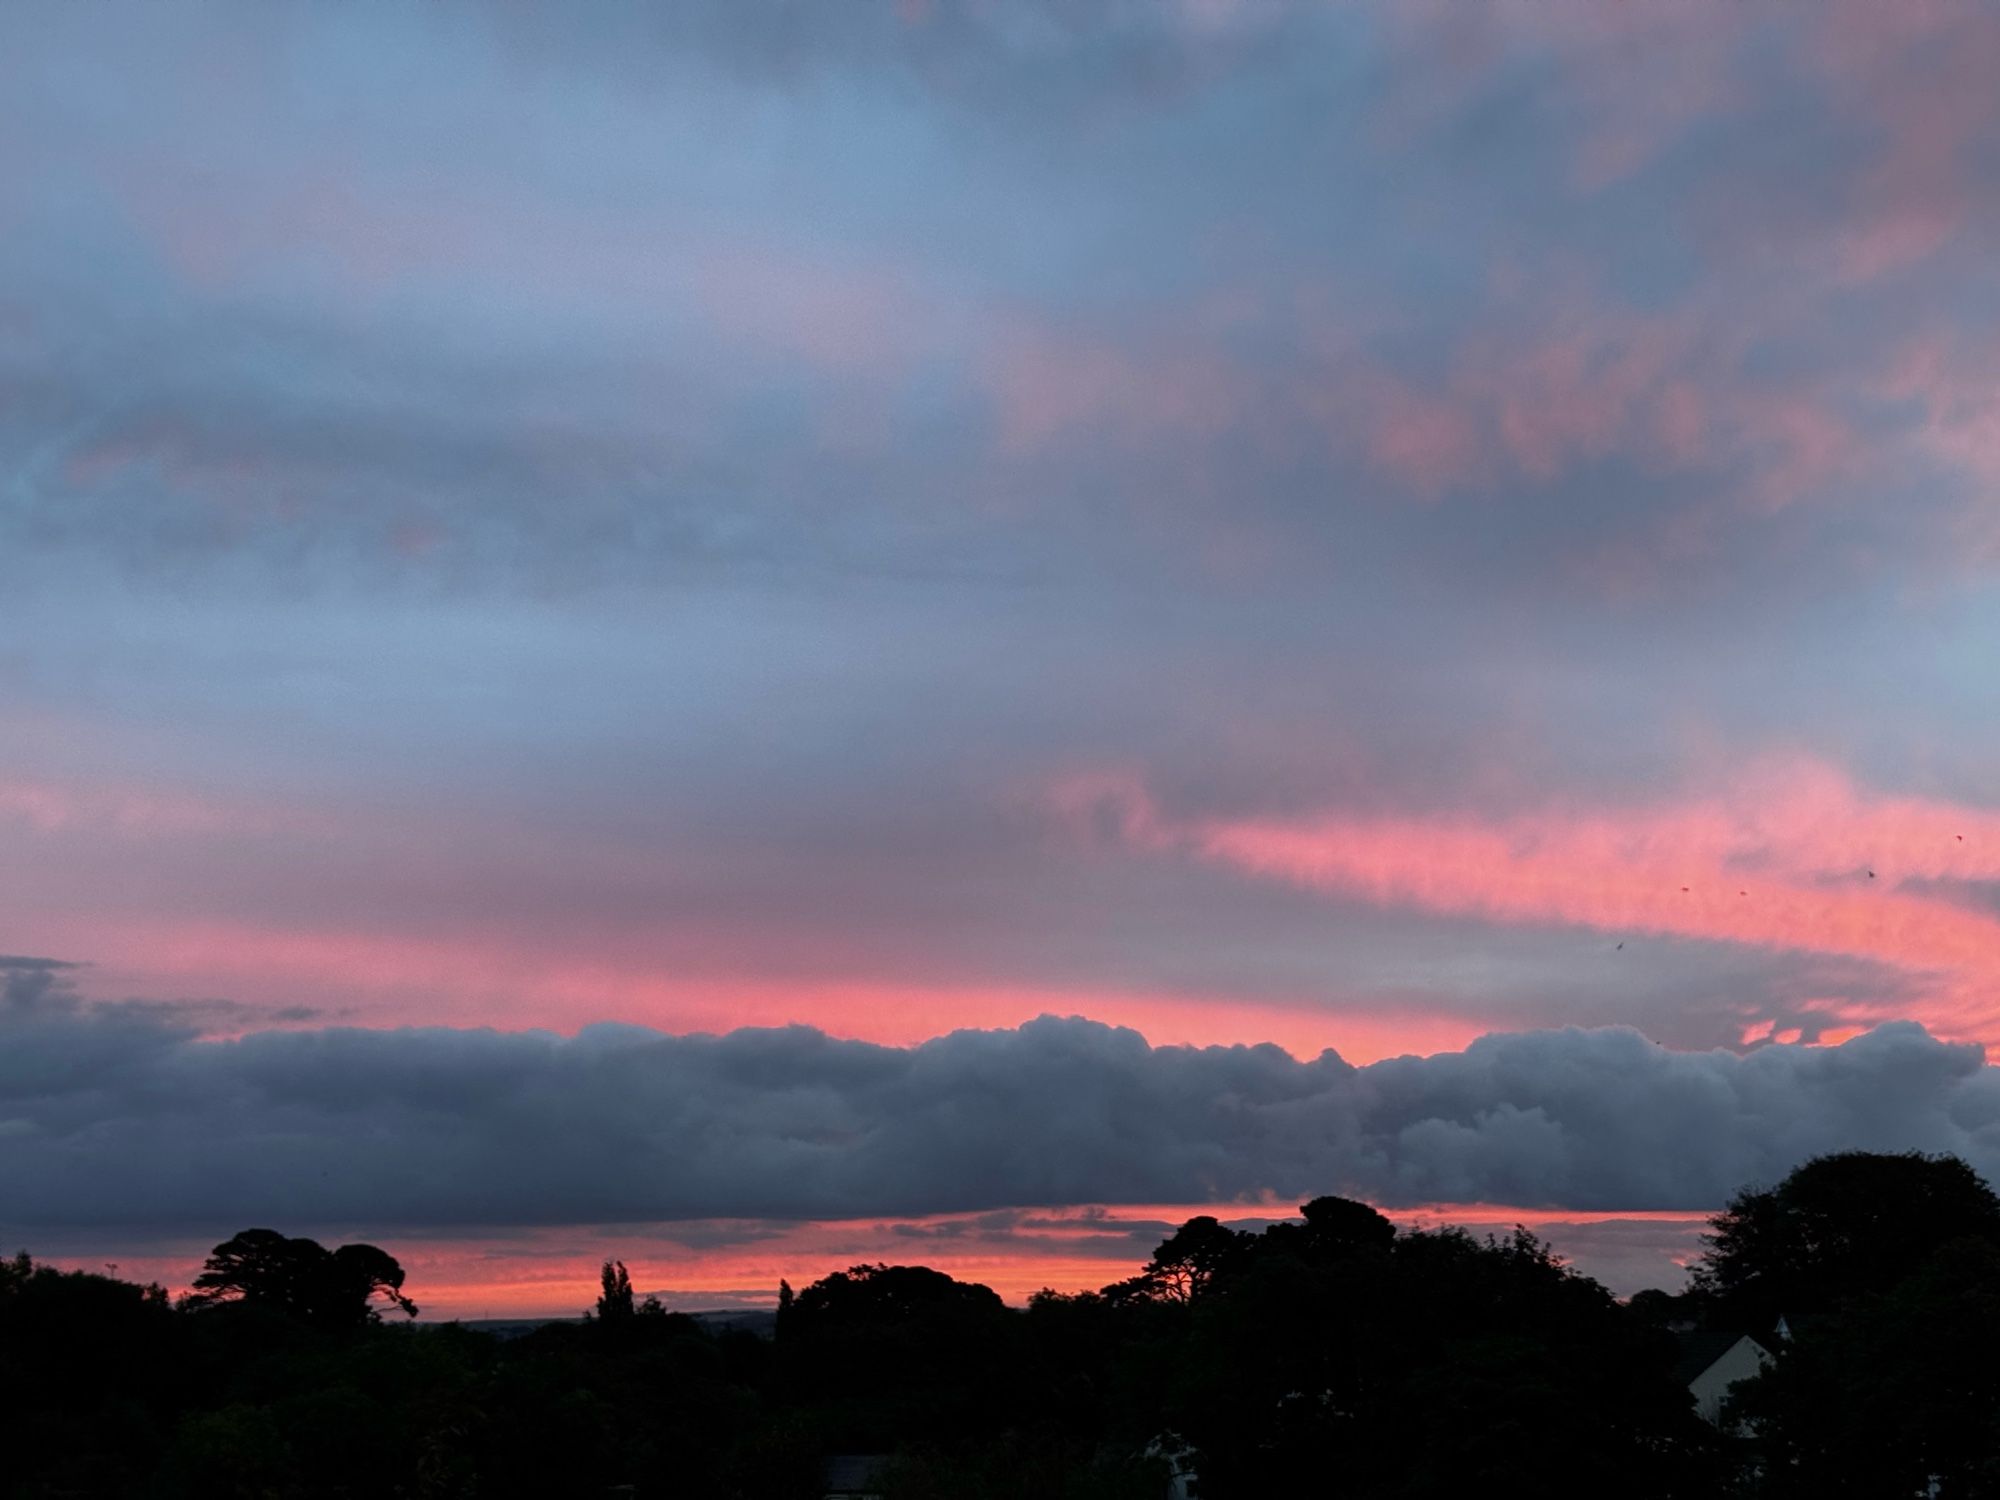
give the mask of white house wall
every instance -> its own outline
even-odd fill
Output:
[[[1713,1424],[1719,1420],[1722,1404],[1731,1385],[1755,1377],[1772,1356],[1747,1335],[1733,1345],[1690,1384],[1699,1414]]]

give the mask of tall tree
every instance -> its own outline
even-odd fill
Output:
[[[1847,1152],[1810,1159],[1773,1188],[1740,1192],[1712,1221],[1706,1250],[1693,1271],[1695,1290],[1715,1303],[1717,1318],[1743,1326],[1768,1329],[1780,1315],[1790,1318],[1827,1312],[1854,1297],[1888,1292],[1948,1243],[1967,1238],[2000,1243],[2000,1199],[1966,1162],[1952,1156]]]
[[[634,1293],[626,1266],[622,1261],[606,1259],[601,1267],[601,1294],[595,1306],[595,1315],[603,1324],[626,1323],[635,1315]]]

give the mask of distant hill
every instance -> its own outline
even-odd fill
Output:
[[[690,1312],[690,1316],[712,1332],[738,1331],[751,1333],[761,1338],[771,1339],[775,1334],[776,1312],[770,1309],[721,1309],[717,1310]]]
[[[768,1309],[716,1309],[691,1311],[687,1315],[712,1332],[741,1331],[768,1339],[775,1335],[776,1313]],[[581,1317],[503,1318],[441,1320],[418,1320],[427,1323],[457,1322],[461,1326],[506,1339],[521,1337],[539,1328],[553,1324],[576,1324],[585,1321]]]
[[[418,1319],[419,1324],[441,1325],[454,1322],[463,1327],[503,1338],[515,1338],[552,1324],[575,1324],[585,1321],[579,1317],[547,1317],[519,1319]]]

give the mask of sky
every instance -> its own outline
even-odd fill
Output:
[[[0,1239],[185,1282],[207,1247],[248,1223],[383,1242],[447,1311],[557,1311],[587,1296],[601,1254],[689,1306],[757,1299],[855,1260],[923,1259],[1020,1294],[1118,1280],[1187,1211],[1257,1223],[1323,1191],[1366,1197],[1408,1222],[1530,1223],[1622,1291],[1675,1278],[1707,1211],[1819,1150],[1946,1149],[2000,1172],[2000,742],[2000,11],[1966,2],[1060,0],[529,5],[18,4],[0,10],[0,1178]]]

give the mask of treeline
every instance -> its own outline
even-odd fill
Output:
[[[872,1482],[885,1499],[1162,1500],[1175,1465],[1194,1471],[1202,1500],[1312,1493],[1384,1500],[1532,1491],[1547,1496],[1979,1497],[2000,1490],[2000,1200],[1957,1159],[1851,1154],[1816,1159],[1773,1188],[1743,1193],[1719,1216],[1688,1290],[1616,1300],[1525,1232],[1480,1239],[1456,1229],[1401,1232],[1367,1205],[1328,1196],[1256,1234],[1197,1217],[1168,1237],[1137,1276],[1086,1294],[1041,1293],[1023,1310],[927,1267],[857,1266],[781,1296],[775,1338],[715,1330],[640,1300],[615,1262],[590,1316],[511,1339],[393,1316],[415,1311],[394,1258],[370,1245],[335,1248],[252,1229],[217,1247],[189,1297],[19,1258],[0,1264],[0,1496],[14,1497],[707,1496],[773,1500],[821,1496],[830,1454],[891,1455]],[[1683,1336],[1697,1328],[1750,1331],[1776,1352],[1768,1373],[1740,1389],[1720,1428],[1697,1417],[1679,1365]]]

